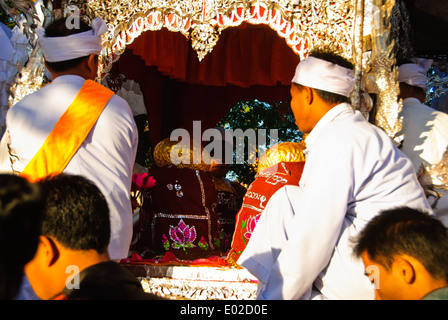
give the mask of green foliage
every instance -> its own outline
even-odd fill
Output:
[[[235,105],[217,125],[229,129],[240,129],[244,131],[251,128],[257,132],[261,129],[266,129],[266,146],[257,145],[256,150],[248,150],[248,145],[247,137],[244,142],[245,150],[244,163],[238,164],[236,160],[236,150],[238,143],[234,138],[234,160],[230,167],[229,178],[236,180],[244,184],[248,185],[254,181],[257,167],[258,159],[267,149],[276,143],[290,141],[300,142],[303,136],[295,124],[295,120],[290,107],[289,102],[275,102],[273,106],[267,103],[255,100],[251,101],[242,101]],[[277,135],[278,140],[270,136],[274,128]]]

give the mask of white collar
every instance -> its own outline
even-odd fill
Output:
[[[307,147],[304,151],[305,154],[309,153],[310,150],[317,139],[319,134],[324,127],[332,121],[340,114],[344,112],[349,111],[354,112],[354,111],[351,105],[347,103],[342,103],[337,105],[329,110],[318,122],[306,138],[305,142]]]
[[[422,104],[419,99],[418,99],[414,97],[409,97],[402,100],[403,105],[404,104],[406,103],[409,104]]]
[[[50,83],[54,84],[65,83],[84,83],[86,80],[82,77],[78,75],[62,75],[57,77]]]

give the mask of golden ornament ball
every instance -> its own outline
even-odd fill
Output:
[[[158,143],[154,149],[154,160],[156,165],[160,167],[168,166],[172,165],[178,168],[187,168],[195,170],[209,171],[211,160],[210,155],[200,145],[200,153],[195,154],[193,140],[190,140],[190,145],[185,145],[184,143],[176,141],[171,141],[170,138],[166,138]],[[172,158],[176,160],[174,164]],[[200,158],[195,157],[200,155]],[[180,161],[180,163],[176,163]]]
[[[303,152],[307,146],[303,140],[300,142],[285,142],[279,143],[271,147],[263,154],[259,160],[258,167],[258,174],[265,169],[277,164],[281,162],[305,162],[305,156]]]

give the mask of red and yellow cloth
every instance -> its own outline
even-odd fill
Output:
[[[264,170],[249,187],[243,199],[243,204],[237,215],[235,230],[233,237],[230,251],[227,257],[232,260],[237,261],[239,257],[246,247],[261,215],[266,205],[271,197],[277,190],[286,185],[298,185],[303,169],[305,162],[283,162]]]

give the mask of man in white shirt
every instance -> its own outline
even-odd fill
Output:
[[[352,255],[351,240],[371,218],[384,209],[404,205],[431,211],[409,159],[396,148],[390,138],[380,129],[367,122],[360,113],[350,106],[348,98],[354,87],[352,65],[340,57],[329,53],[315,52],[298,64],[291,88],[291,105],[299,130],[309,134],[305,141],[307,145],[305,167],[298,186],[286,186],[277,191],[270,200],[258,223],[247,247],[238,261],[240,265],[246,268],[259,279],[257,299],[374,299],[374,290],[364,273],[363,262]]]
[[[44,54],[46,65],[52,76],[52,82],[34,93],[27,96],[10,108],[6,116],[7,130],[2,139],[0,154],[0,171],[22,174],[41,151],[51,135],[78,97],[85,84],[96,78],[98,67],[98,56],[102,50],[101,35],[108,29],[102,19],[94,19],[90,27],[82,22],[79,29],[66,29],[65,20],[56,21],[39,34],[39,42]],[[111,92],[111,98],[105,101],[98,118],[93,119],[91,129],[87,130],[68,162],[62,170],[66,173],[81,175],[93,181],[106,197],[110,209],[111,223],[111,236],[109,248],[110,259],[121,259],[127,257],[132,234],[132,212],[130,198],[130,186],[138,139],[136,126],[128,102]],[[59,128],[59,133],[69,133],[74,137],[93,111],[93,99],[79,108],[78,121]],[[46,160],[58,160],[69,146],[68,141],[59,141],[62,145],[62,152],[49,151],[46,155]],[[94,98],[101,93],[94,88],[109,90],[95,85],[89,96]]]
[[[398,68],[398,78],[400,89],[399,98],[403,99],[402,101],[403,107],[398,117],[402,117],[402,129],[398,134],[404,134],[404,140],[401,149],[412,161],[415,171],[418,172],[421,166],[432,166],[438,164],[442,159],[444,153],[447,149],[448,145],[448,114],[434,109],[424,104],[426,97],[427,66],[420,64],[425,61],[412,60],[410,61],[404,61]],[[448,194],[443,194],[447,191],[442,188],[435,189],[441,196],[434,209],[436,216],[448,227]],[[432,181],[437,185],[441,181]],[[428,64],[431,64],[432,60],[428,60]]]

